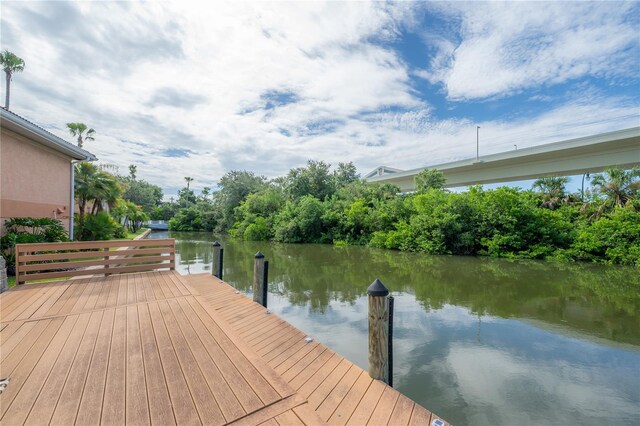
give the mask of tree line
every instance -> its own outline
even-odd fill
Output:
[[[230,171],[222,177],[215,192],[206,187],[198,196],[190,187],[191,178],[186,179],[187,185],[179,191],[177,200],[160,205],[152,211],[150,218],[169,220],[169,230],[227,233],[236,238],[248,240],[268,240],[287,243],[325,243],[341,245],[360,245],[440,255],[464,255],[599,262],[640,265],[640,169],[626,170],[611,168],[591,178],[589,188],[579,193],[567,193],[568,178],[562,177],[547,177],[536,180],[531,189],[500,187],[495,189],[473,186],[461,193],[444,190],[445,178],[438,170],[426,170],[416,177],[416,192],[404,194],[394,185],[370,184],[359,178],[353,163],[342,163],[334,170],[323,161],[309,161],[305,167],[294,168],[285,176],[269,180],[248,171]]]
[[[445,177],[437,170],[426,170],[416,177],[416,193],[402,194],[395,186],[367,184],[359,178],[353,163],[340,163],[335,170],[322,161],[309,161],[305,167],[291,169],[287,175],[270,180],[247,171],[230,171],[222,177],[215,192],[205,186],[198,196],[190,186],[194,178],[185,177],[186,186],[179,191],[176,198],[164,203],[160,187],[136,179],[136,165],[130,166],[130,176],[116,176],[90,163],[76,164],[76,199],[80,208],[76,223],[76,239],[104,239],[121,237],[128,229],[135,232],[146,219],[169,220],[170,230],[222,232],[245,240],[268,240],[291,243],[322,243],[363,245],[433,254],[478,255],[503,257],[591,261],[640,265],[640,170],[609,169],[604,173],[594,176],[586,193],[570,194],[566,192],[567,177],[549,177],[538,179],[530,190],[502,187],[491,190],[476,185],[461,193],[444,191]],[[6,76],[5,108],[9,109],[10,83],[14,74],[24,70],[25,61],[5,49],[0,55],[0,61]],[[94,140],[95,130],[80,122],[66,124],[80,148],[84,141]]]

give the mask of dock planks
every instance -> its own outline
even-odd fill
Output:
[[[441,419],[444,425],[448,423],[384,383],[370,378],[367,372],[320,343],[315,341],[307,344],[305,334],[274,314],[265,315],[265,308],[255,303],[226,283],[208,274],[197,274],[183,277],[208,305],[220,315],[235,333],[291,386],[299,397],[305,400],[304,410],[314,412],[322,421],[332,425],[429,425],[436,419]],[[285,417],[276,417],[273,424],[284,424],[290,418],[288,413]]]
[[[12,379],[0,397],[0,425],[78,424],[133,425],[156,424],[195,424],[220,425],[240,423],[250,425],[271,421],[275,422],[296,419],[303,424],[320,424],[320,420],[313,411],[303,410],[298,414],[293,410],[307,402],[295,395],[295,391],[237,336],[229,334],[229,326],[176,271],[161,271],[23,285],[0,295],[0,342],[0,375]]]
[[[225,283],[207,274],[182,276],[174,271],[153,271],[22,285],[0,295],[0,377],[11,377],[11,382],[0,396],[0,424],[71,424],[140,425],[145,424],[284,425],[349,424],[430,424],[436,416],[383,383],[372,379],[363,370],[318,342],[305,343],[305,334],[276,315],[265,315],[265,310]]]

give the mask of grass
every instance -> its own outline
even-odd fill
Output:
[[[125,238],[119,239],[117,240],[132,240],[146,231],[147,231],[148,228],[142,228],[137,231],[138,232],[133,233],[127,232]],[[117,247],[112,247],[108,250],[113,251],[119,250],[119,248]]]
[[[140,235],[148,229],[149,228],[142,228],[137,231],[138,232],[132,233],[127,232],[126,235],[125,239],[127,239],[131,240]]]
[[[8,287],[11,288],[16,285],[16,280],[15,276],[8,276]]]

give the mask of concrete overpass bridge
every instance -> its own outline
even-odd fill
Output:
[[[446,178],[446,187],[458,187],[471,185],[518,181],[538,178],[546,176],[568,176],[600,172],[611,166],[618,166],[626,169],[640,166],[640,126],[632,128],[532,147],[465,160],[440,164],[404,171],[384,166],[379,167],[364,177],[368,182],[397,184],[403,192],[415,191],[414,177],[424,169],[436,169],[442,171]]]

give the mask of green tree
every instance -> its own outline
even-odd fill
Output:
[[[129,229],[133,232],[137,232],[145,221],[149,220],[149,216],[143,211],[142,207],[135,204],[131,202],[127,202],[126,224]]]
[[[431,189],[443,190],[446,180],[446,179],[441,171],[434,169],[425,169],[418,174],[415,178],[415,188],[417,193],[422,193],[426,192]]]
[[[203,199],[208,200],[209,196],[211,193],[211,188],[207,186],[204,186],[202,190],[201,195]]]
[[[295,200],[307,195],[313,196],[321,201],[332,195],[335,190],[334,179],[330,172],[330,164],[319,161],[309,160],[306,167],[291,169],[286,178],[285,189],[291,200]]]
[[[195,180],[193,179],[195,178],[189,177],[184,177],[184,178],[186,182],[187,186],[186,185],[187,191],[190,187],[190,183]]]
[[[130,165],[129,166],[129,178],[133,181],[135,181],[137,176],[137,166],[132,164]]]
[[[167,221],[176,215],[180,208],[178,204],[174,202],[162,202],[149,213],[151,220],[162,220]]]
[[[296,243],[308,242],[315,243],[325,242],[323,236],[325,229],[323,225],[324,205],[321,201],[310,195],[305,195],[295,202],[289,201],[277,216],[275,228],[275,240],[279,242]]]
[[[92,209],[92,214],[98,213],[104,210],[105,203],[109,208],[113,207],[115,203],[120,197],[122,193],[122,186],[114,176],[103,171],[99,171],[94,182],[94,197]]]
[[[248,240],[265,240],[273,238],[274,232],[275,217],[285,204],[286,199],[281,189],[274,186],[271,186],[266,190],[248,195],[246,199],[236,210],[238,219],[231,231],[231,235]]]
[[[94,136],[96,131],[92,128],[88,128],[86,124],[78,122],[76,123],[67,123],[66,125],[70,133],[73,137],[77,137],[77,141],[78,147],[83,148],[83,141],[91,141],[95,140]]]
[[[626,170],[616,167],[610,167],[603,173],[592,176],[591,184],[595,189],[597,193],[606,197],[605,202],[609,208],[616,206],[625,206],[628,202],[637,198],[640,193],[640,168],[636,167],[630,170]]]
[[[187,208],[195,204],[197,200],[196,196],[194,191],[186,187],[184,187],[178,191],[178,197],[177,204],[182,208]]]
[[[579,260],[634,265],[640,267],[640,213],[629,208],[615,207],[612,213],[595,221],[587,222],[578,229],[576,238],[571,247],[570,252],[572,258]]]
[[[0,55],[0,62],[6,75],[6,86],[5,109],[9,110],[10,100],[10,83],[12,79],[13,74],[17,72],[21,72],[24,70],[25,64],[24,60],[20,58],[8,50],[4,50]]]
[[[201,212],[194,207],[182,208],[174,217],[170,219],[168,225],[170,230],[175,231],[199,231],[203,230],[203,221]]]
[[[214,202],[221,218],[219,225],[223,231],[230,229],[236,221],[235,209],[252,193],[259,192],[267,187],[266,178],[262,176],[258,176],[251,172],[245,171],[234,171],[227,172],[221,179],[218,184],[219,191],[215,193],[215,197]]]
[[[76,201],[78,202],[79,214],[79,225],[82,229],[87,208],[91,203],[91,209],[94,214],[102,211],[102,206],[103,202],[113,205],[121,194],[122,189],[118,181],[113,175],[101,170],[93,164],[88,162],[82,162],[75,165],[75,187],[74,192]]]
[[[569,202],[569,197],[567,197],[565,188],[569,181],[569,177],[543,177],[536,180],[533,184],[533,188],[539,191],[542,195],[542,202],[541,206],[553,210],[560,206],[562,204]]]
[[[121,178],[121,180],[124,185],[125,189],[122,195],[124,199],[142,207],[144,212],[149,214],[162,202],[163,196],[163,192],[161,188],[144,180],[135,180],[129,176],[125,178]]]
[[[336,188],[340,188],[358,180],[360,177],[355,166],[352,162],[346,163],[339,162],[337,169],[333,172],[334,184]]]

